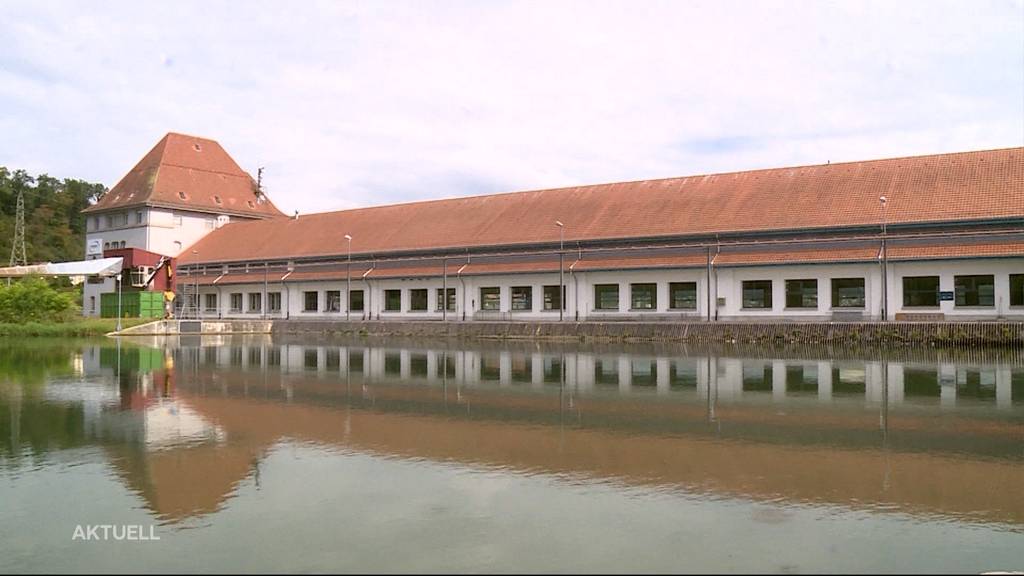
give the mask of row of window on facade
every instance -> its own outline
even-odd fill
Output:
[[[959,275],[954,277],[954,304],[958,307],[995,307],[995,280],[994,275]],[[940,280],[938,276],[902,277],[903,308],[920,308],[939,307],[941,299]],[[865,308],[865,278],[833,278],[831,282],[831,300],[833,308]],[[818,279],[785,280],[785,308],[818,308]],[[769,279],[742,282],[742,307],[746,309],[769,309],[773,308],[772,295],[772,283]],[[1024,306],[1024,274],[1010,274],[1010,306]]]
[[[129,212],[122,212],[107,214],[103,216],[93,216],[89,221],[89,227],[90,231],[97,231],[103,229],[114,229],[142,225],[146,223],[145,213],[142,210],[134,212],[134,216]],[[172,222],[174,227],[181,227],[183,224],[183,216],[174,214]],[[216,228],[216,219],[208,218],[205,221],[206,228],[211,229]]]
[[[954,277],[954,304],[959,307],[995,307],[995,284],[993,275],[962,275]],[[938,307],[940,301],[939,276],[903,277],[903,307]],[[832,278],[831,283],[831,304],[833,308],[865,308],[865,278]],[[818,279],[785,279],[785,307],[795,309],[818,309]],[[773,309],[773,282],[769,280],[742,281],[742,309]],[[696,310],[698,300],[696,282],[673,282],[668,284],[668,308],[674,310]],[[322,301],[320,291],[303,291],[302,311],[307,312],[341,312],[341,290],[327,290]],[[631,283],[630,288],[630,310],[658,310],[658,283]],[[594,310],[620,310],[620,284],[596,284],[594,288]],[[510,310],[515,311],[534,311],[534,286],[512,286],[510,290]],[[501,287],[480,287],[479,292],[479,311],[500,311]],[[409,289],[407,311],[429,311],[430,289]],[[1024,306],[1024,274],[1010,274],[1010,306]],[[385,289],[383,311],[388,312],[403,312],[402,289]],[[558,285],[542,287],[541,310],[558,310]],[[364,290],[352,290],[348,310],[364,312]],[[263,312],[263,292],[248,293],[248,312]],[[267,292],[268,312],[281,312],[281,292]],[[231,312],[243,312],[243,293],[229,294]],[[447,310],[456,311],[456,288],[448,288]],[[217,294],[206,294],[205,307],[208,311],[217,311]],[[435,296],[434,310],[441,311],[443,298],[441,288],[433,289]],[[563,291],[562,305],[565,309],[565,295]]]

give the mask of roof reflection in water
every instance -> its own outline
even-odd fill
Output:
[[[141,430],[142,442],[104,442],[120,475],[164,521],[174,522],[219,510],[274,445],[291,440],[394,457],[422,459],[677,490],[712,496],[791,501],[1024,525],[1024,453],[1024,362],[1015,354],[978,355],[934,352],[880,358],[829,350],[772,351],[752,349],[707,350],[670,346],[606,346],[373,341],[311,343],[223,337],[171,343],[150,366],[120,368],[120,411],[105,412],[107,422],[123,421],[119,428]],[[119,427],[109,423],[103,437]]]

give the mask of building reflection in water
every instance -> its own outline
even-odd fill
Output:
[[[259,463],[279,442],[296,440],[346,450],[620,483],[722,497],[785,501],[1024,524],[1024,501],[1017,494],[1024,481],[1024,363],[1018,353],[890,352],[885,356],[824,349],[690,348],[680,346],[592,345],[356,341],[316,344],[266,338],[205,338],[147,346],[86,348],[77,358],[84,381],[44,385],[45,405],[80,411],[82,436],[63,444],[102,444],[121,477],[156,514],[170,523],[219,510],[247,477],[259,484]],[[10,455],[24,443],[26,401],[10,386],[4,387]],[[114,393],[103,382],[117,382]]]

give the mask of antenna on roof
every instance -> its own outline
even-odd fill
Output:
[[[256,188],[254,192],[257,202],[262,203],[265,199],[265,195],[263,191],[262,184],[262,175],[264,168],[262,167],[258,167]]]

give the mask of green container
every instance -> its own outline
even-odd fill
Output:
[[[161,318],[164,312],[163,305],[163,292],[147,291],[124,291],[121,296],[120,308],[122,318]],[[114,318],[118,316],[118,296],[116,292],[101,294],[100,310],[102,318]]]

